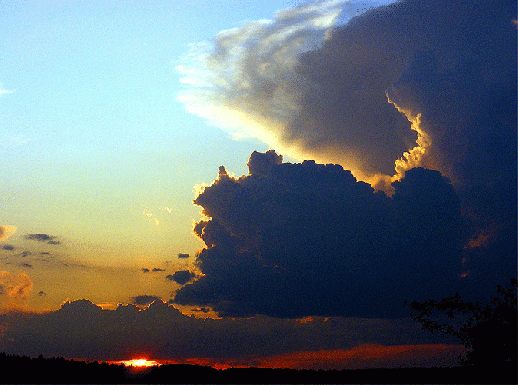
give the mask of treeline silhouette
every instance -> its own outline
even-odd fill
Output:
[[[516,365],[489,367],[415,368],[338,370],[307,370],[248,368],[233,368],[220,370],[205,366],[181,364],[173,364],[142,368],[127,367],[121,364],[112,364],[100,362],[90,362],[60,358],[45,358],[41,356],[34,358],[0,353],[0,382],[5,383],[167,383],[375,383],[442,383],[513,384],[517,383]]]

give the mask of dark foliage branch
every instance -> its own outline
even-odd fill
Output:
[[[410,304],[413,319],[421,323],[423,329],[433,333],[438,333],[456,338],[470,350],[463,362],[465,364],[472,365],[480,363],[507,364],[516,364],[517,356],[517,279],[512,279],[510,285],[503,287],[497,284],[496,295],[492,296],[488,303],[474,302],[463,300],[458,293],[451,297],[445,298],[439,301],[433,300],[428,300],[420,302],[415,301]]]

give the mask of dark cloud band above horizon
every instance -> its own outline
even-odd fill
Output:
[[[290,353],[328,351],[328,355],[336,353],[336,349],[342,350],[357,349],[367,345],[399,346],[449,343],[447,339],[428,335],[421,331],[419,326],[408,319],[395,321],[358,319],[314,318],[302,320],[290,320],[261,317],[234,320],[226,319],[199,319],[184,315],[178,310],[158,300],[143,310],[134,305],[119,305],[116,310],[104,310],[90,301],[84,299],[64,303],[58,310],[41,313],[11,312],[0,314],[3,337],[0,341],[0,350],[9,354],[23,354],[32,357],[63,357],[88,360],[127,360],[142,356],[156,360],[168,360],[180,363],[203,363],[203,359],[216,363],[220,362],[238,365],[255,366],[262,359]],[[339,368],[347,367],[347,359],[335,364]],[[360,357],[356,356],[358,365],[362,364]],[[434,345],[429,348],[441,348],[442,345]]]

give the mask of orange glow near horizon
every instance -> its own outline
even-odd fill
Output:
[[[412,367],[455,366],[458,356],[466,352],[465,346],[459,345],[446,345],[442,344],[428,345],[406,345],[386,346],[375,344],[367,344],[347,349],[312,351],[299,351],[263,358],[257,366],[268,368],[311,369],[315,370],[322,369],[363,369],[381,367]]]
[[[166,362],[170,363],[180,363],[194,365],[207,366],[220,370],[232,368],[246,368],[250,367],[263,368],[281,368],[301,370],[331,370],[381,368],[416,367],[446,367],[458,365],[458,357],[467,351],[465,347],[461,345],[429,344],[417,345],[403,345],[387,346],[375,344],[366,344],[346,349],[325,350],[313,351],[298,351],[265,357],[253,356],[230,359],[211,357],[199,358],[188,358],[181,362]]]

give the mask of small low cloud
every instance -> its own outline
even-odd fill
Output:
[[[16,226],[8,225],[3,225],[5,226],[0,226],[0,242],[7,240],[10,236],[16,232],[17,228]]]
[[[154,267],[156,268],[151,269],[147,268],[141,268],[141,271],[144,273],[157,272],[161,272],[165,271],[165,269]]]
[[[166,276],[166,279],[170,280],[182,285],[188,282],[193,278],[194,278],[195,274],[187,270],[181,270],[183,271],[178,271],[171,275]]]
[[[12,245],[5,244],[7,245],[2,245],[0,248],[4,250],[11,251],[15,249],[16,248]]]
[[[177,257],[179,258],[177,259],[186,259],[190,257],[191,256],[187,253],[179,253]]]
[[[161,301],[160,297],[149,295],[137,295],[139,296],[132,297],[130,300],[131,303],[140,306],[145,306],[149,305],[155,301]]]
[[[33,240],[38,242],[51,244],[54,245],[60,244],[60,241],[56,240],[57,237],[55,236],[50,235],[46,234],[26,234],[25,239],[29,240]]]

